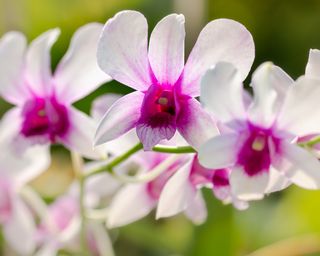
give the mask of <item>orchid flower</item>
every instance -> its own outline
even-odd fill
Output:
[[[198,200],[201,196],[200,188],[207,187],[212,189],[214,195],[225,203],[233,203],[235,207],[242,210],[248,208],[248,203],[239,199],[232,194],[229,180],[230,170],[228,169],[208,169],[201,166],[196,155],[194,155],[187,163],[174,174],[172,176],[165,185],[160,196],[157,211],[157,218],[167,217],[175,215],[185,210],[196,202],[199,204],[204,204],[203,200]],[[198,210],[193,212],[189,211],[189,213],[193,213],[194,217],[193,218],[198,225],[205,221],[207,215],[205,206],[198,209],[204,209],[201,211]]]
[[[254,97],[250,105],[246,106],[243,101],[243,89],[239,73],[234,66],[228,63],[218,63],[216,67],[208,71],[203,78],[201,88],[201,101],[208,110],[212,112],[227,128],[222,134],[207,141],[199,150],[199,161],[204,167],[217,169],[226,168],[231,168],[230,181],[232,192],[239,198],[245,200],[261,199],[267,193],[282,189],[292,183],[307,189],[318,189],[320,185],[320,164],[317,158],[309,152],[295,144],[297,137],[320,132],[320,117],[314,109],[318,106],[320,94],[319,80],[302,77],[295,82],[283,71],[278,67],[270,63],[263,63],[254,73],[252,79],[252,85]]]
[[[99,42],[97,55],[99,67],[114,79],[138,91],[125,95],[114,104],[105,115],[97,129],[95,140],[95,145],[99,145],[116,138],[134,128],[145,149],[150,150],[162,140],[171,140],[177,129],[190,145],[196,148],[210,137],[217,134],[217,129],[207,129],[208,126],[214,126],[211,116],[203,110],[195,97],[199,96],[200,90],[200,78],[209,67],[220,61],[228,61],[234,64],[239,70],[242,80],[247,76],[254,58],[254,45],[251,35],[244,26],[232,20],[224,19],[215,20],[206,25],[202,31],[185,65],[184,64],[184,46],[185,32],[183,15],[171,14],[162,19],[153,30],[148,48],[148,27],[146,19],[141,13],[134,11],[121,11],[106,23]]]
[[[58,198],[49,206],[39,227],[38,228],[38,243],[39,249],[36,256],[52,256],[56,255],[58,250],[63,249],[72,250],[79,250],[80,238],[80,233],[81,219],[79,205],[79,182],[74,182],[70,187],[67,193]],[[101,174],[93,177],[86,183],[85,190],[85,206],[87,210],[92,209],[98,205],[102,197],[113,194],[119,186],[119,182],[117,182],[108,174]],[[87,232],[88,246],[92,255],[109,256],[113,251],[110,239],[104,227],[100,227],[102,225],[93,221],[88,223],[87,228]],[[83,169],[92,168],[91,163]],[[103,241],[100,239],[106,239]]]
[[[95,124],[88,116],[72,107],[71,104],[87,95],[103,83],[111,79],[99,69],[96,63],[96,50],[98,40],[102,27],[99,23],[91,23],[80,28],[73,36],[69,49],[52,75],[51,71],[50,50],[60,33],[58,29],[49,30],[34,40],[27,49],[25,36],[18,32],[7,32],[0,41],[0,95],[7,101],[16,106],[6,114],[8,121],[7,125],[16,131],[15,143],[19,149],[35,144],[61,143],[70,149],[79,153],[88,158],[100,158],[102,154],[93,151],[92,146]]]
[[[6,240],[12,249],[21,255],[30,255],[34,252],[36,245],[33,238],[36,231],[36,226],[33,214],[21,195],[25,185],[39,175],[48,168],[50,156],[41,146],[34,146],[29,148],[22,154],[16,155],[10,143],[12,135],[12,130],[5,125],[4,126],[5,120],[2,120],[0,127],[0,148],[1,152],[0,159],[0,226],[2,227],[4,239]]]
[[[307,66],[306,64],[305,76],[311,78],[316,79],[320,79],[320,51],[316,49],[311,49],[309,52],[309,56]],[[300,143],[307,143],[307,142],[316,138],[319,137],[320,134],[310,134],[299,138],[298,141]],[[316,144],[312,146],[312,149],[318,151],[320,150],[320,144]]]

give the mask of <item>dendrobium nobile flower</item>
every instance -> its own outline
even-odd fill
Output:
[[[98,153],[93,151],[92,142],[96,123],[83,113],[71,106],[72,103],[84,97],[110,78],[101,71],[96,62],[96,52],[98,39],[102,29],[102,25],[97,23],[91,23],[80,28],[73,36],[69,49],[57,67],[53,76],[51,72],[50,50],[60,33],[58,29],[49,30],[37,38],[27,48],[25,36],[19,32],[7,32],[0,41],[0,93],[3,98],[16,106],[7,113],[8,126],[16,130],[17,135],[15,139],[19,148],[35,144],[62,143],[67,147],[89,158],[98,158],[102,156]]]
[[[150,42],[148,47],[148,27],[146,19],[141,13],[134,11],[121,11],[106,23],[99,42],[97,55],[99,67],[114,79],[132,88],[138,90],[123,97],[112,106],[101,121],[96,133],[95,146],[114,139],[134,128],[145,149],[149,150],[161,141],[172,139],[177,129],[190,145],[196,148],[211,136],[218,134],[215,129],[207,129],[208,126],[213,127],[214,123],[211,116],[203,110],[195,97],[199,96],[201,75],[211,66],[220,61],[228,61],[235,65],[239,70],[242,80],[247,76],[254,58],[254,45],[251,35],[244,26],[232,20],[224,19],[215,20],[206,25],[200,34],[186,64],[184,64],[184,41],[185,37],[184,16],[175,14],[169,15],[162,19],[155,27],[150,37]]]
[[[220,63],[207,72],[203,78],[201,88],[201,101],[204,105],[221,123],[221,134],[211,139],[202,146],[199,151],[199,162],[207,168],[231,168],[230,182],[233,193],[241,199],[248,200],[260,199],[267,193],[282,189],[293,183],[308,189],[318,189],[320,185],[320,163],[315,156],[295,143],[299,137],[320,133],[320,115],[314,110],[319,103],[320,91],[319,80],[305,77],[300,78],[294,82],[284,71],[270,63],[264,63],[254,72],[251,84],[254,94],[251,104],[246,105],[243,100],[243,88],[239,74],[236,68],[229,63]]]

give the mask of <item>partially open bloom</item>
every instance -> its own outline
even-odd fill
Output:
[[[201,188],[206,187],[211,188],[214,195],[225,203],[233,203],[236,208],[241,209],[245,209],[248,207],[248,203],[240,200],[232,194],[229,180],[230,170],[228,169],[208,169],[201,166],[196,155],[195,155],[170,178],[162,190],[157,209],[157,218],[172,216],[185,210],[196,202],[200,203],[199,199],[201,196],[200,192]],[[194,218],[199,224],[205,220],[206,216],[205,206],[202,206],[203,211],[198,210],[193,212]]]
[[[133,11],[123,11],[116,15],[106,23],[98,47],[98,63],[101,68],[114,79],[137,90],[125,96],[119,100],[111,107],[102,120],[96,133],[95,144],[98,145],[114,139],[132,129],[136,128],[137,135],[143,144],[145,150],[149,150],[162,140],[168,140],[172,138],[177,130],[195,149],[205,140],[218,133],[213,129],[207,129],[208,126],[214,126],[212,118],[202,109],[195,97],[199,96],[200,86],[200,79],[206,69],[220,61],[228,61],[232,63],[238,68],[241,75],[241,80],[245,78],[249,71],[254,58],[254,44],[251,36],[244,26],[232,20],[220,19],[210,22],[202,31],[185,65],[184,62],[184,41],[185,37],[184,16],[175,14],[169,15],[162,19],[152,31],[148,48],[148,27],[146,19],[141,13]]]
[[[262,64],[253,75],[252,82],[254,97],[251,103],[247,107],[243,100],[243,89],[239,72],[229,63],[219,63],[215,68],[208,71],[202,80],[201,95],[201,100],[205,107],[213,113],[221,123],[222,134],[211,139],[200,148],[199,155],[199,162],[208,168],[231,168],[230,182],[233,193],[243,200],[260,199],[266,193],[281,189],[289,184],[289,181],[307,189],[316,189],[320,187],[320,164],[317,158],[307,151],[294,143],[299,137],[320,132],[320,116],[315,110],[318,105],[320,94],[319,80],[302,77],[295,82],[279,68],[269,63]]]
[[[2,98],[17,106],[7,113],[7,125],[17,132],[15,139],[19,148],[35,144],[62,143],[67,147],[89,158],[97,158],[101,156],[92,150],[92,143],[95,127],[95,123],[86,115],[72,107],[72,103],[84,97],[110,78],[101,71],[97,65],[95,56],[98,39],[102,26],[96,22],[82,27],[73,35],[69,49],[52,75],[51,70],[50,49],[59,35],[59,29],[49,30],[34,40],[27,49],[25,36],[18,32],[10,32],[4,35],[0,42],[0,93]]]

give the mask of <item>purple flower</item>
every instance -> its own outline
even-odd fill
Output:
[[[23,194],[24,186],[48,168],[50,161],[49,152],[38,146],[31,147],[22,154],[16,155],[11,146],[11,139],[12,133],[11,129],[3,125],[5,123],[1,121],[0,128],[1,132],[0,139],[0,148],[1,152],[0,159],[0,225],[2,229],[4,238],[13,250],[22,255],[33,255],[36,245],[34,239],[34,235],[36,230],[36,226],[33,213],[23,199]]]
[[[308,189],[316,189],[320,187],[320,164],[317,158],[311,153],[295,144],[298,138],[320,132],[320,117],[314,109],[318,107],[320,88],[318,80],[302,77],[295,82],[280,68],[269,63],[264,63],[254,72],[251,83],[254,93],[254,97],[249,104],[245,103],[241,78],[235,67],[227,63],[219,63],[215,68],[208,71],[203,78],[201,90],[201,101],[204,105],[221,123],[221,135],[215,137],[206,142],[199,150],[199,157],[200,163],[208,168],[231,168],[230,184],[234,195],[243,200],[261,199],[265,194],[287,187],[291,182]]]
[[[102,70],[118,81],[138,91],[129,94],[117,101],[104,116],[96,132],[95,144],[98,145],[114,139],[132,129],[136,128],[137,135],[143,144],[145,150],[149,150],[162,140],[168,140],[172,138],[177,130],[193,146],[197,148],[203,141],[217,134],[212,118],[203,110],[195,97],[199,96],[200,86],[200,79],[206,69],[220,61],[228,61],[232,63],[240,70],[242,80],[247,76],[254,58],[254,44],[251,36],[244,26],[232,20],[221,19],[210,22],[202,31],[185,65],[184,62],[184,41],[185,37],[184,16],[175,14],[167,16],[158,23],[152,32],[148,48],[148,27],[146,19],[141,13],[134,11],[124,11],[117,14],[106,23],[98,47],[98,63]],[[212,129],[206,129],[209,125]]]
[[[18,32],[9,32],[0,40],[0,93],[3,98],[16,106],[6,114],[7,126],[16,131],[15,139],[19,148],[35,144],[61,143],[67,147],[90,158],[97,158],[101,156],[92,150],[92,142],[94,134],[95,124],[89,117],[72,107],[72,103],[82,98],[94,90],[102,83],[111,80],[97,67],[95,54],[99,35],[102,29],[101,24],[93,23],[81,27],[73,36],[69,49],[57,67],[53,75],[51,71],[50,50],[60,33],[58,29],[50,30],[36,38],[27,49],[25,36]]]

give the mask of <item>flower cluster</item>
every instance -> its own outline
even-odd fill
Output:
[[[111,241],[103,223],[109,228],[120,227],[142,218],[155,209],[157,218],[169,217],[183,212],[195,224],[203,223],[207,216],[205,202],[201,193],[202,188],[210,189],[216,198],[241,210],[248,208],[251,200],[258,200],[271,193],[282,190],[293,184],[308,189],[320,189],[320,163],[317,157],[320,140],[320,116],[316,110],[319,105],[320,91],[320,51],[311,49],[305,73],[295,81],[279,67],[269,62],[263,63],[253,72],[249,90],[245,90],[243,83],[251,69],[255,55],[254,42],[248,30],[238,22],[227,19],[213,20],[203,28],[186,62],[184,58],[185,27],[183,15],[172,14],[162,19],[153,30],[148,43],[148,26],[145,17],[137,11],[122,11],[107,21],[104,27],[96,22],[78,28],[71,40],[71,45],[53,73],[51,69],[50,50],[60,34],[58,29],[49,30],[27,45],[24,35],[18,32],[9,32],[0,39],[0,96],[15,106],[2,117],[0,125],[0,223],[5,238],[9,245],[22,255],[55,255],[60,250],[71,252],[90,251],[91,255],[113,255]],[[51,144],[61,144],[71,151],[76,179],[67,191],[47,205],[28,183],[46,170],[50,164],[50,148]],[[130,87],[136,91],[124,96],[112,94],[104,95],[94,100],[90,116],[83,113],[71,105],[112,79]]]

